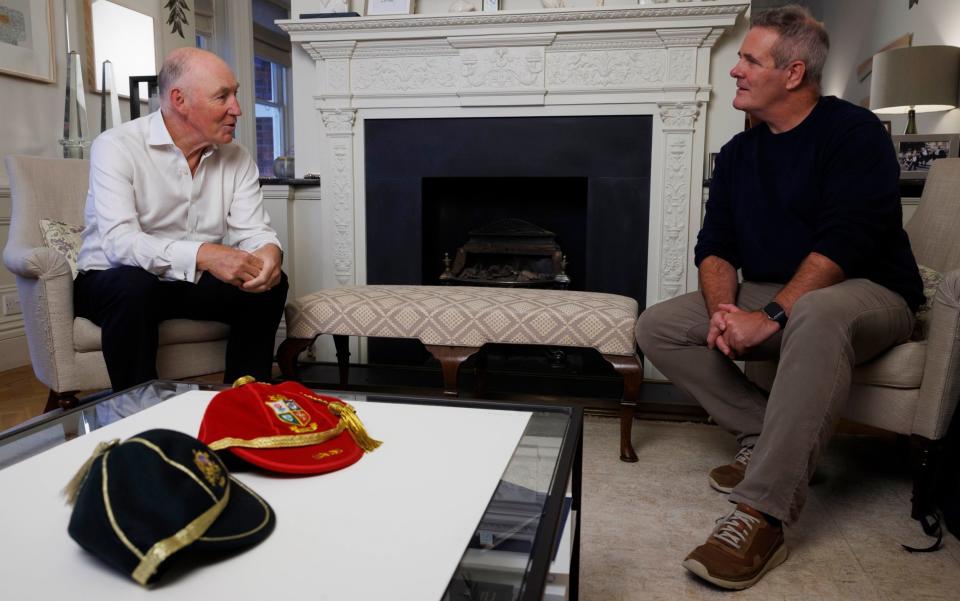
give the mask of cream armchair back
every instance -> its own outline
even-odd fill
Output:
[[[15,275],[32,365],[36,377],[51,389],[46,411],[59,405],[66,408],[77,404],[76,392],[109,388],[110,383],[100,345],[100,328],[85,319],[75,317],[73,309],[73,274],[64,253],[45,245],[39,222],[43,219],[82,226],[84,205],[88,187],[89,162],[84,160],[56,159],[22,156],[8,156],[5,161],[12,195],[12,215],[8,241],[3,252],[4,265]],[[160,328],[160,346],[158,354],[158,373],[161,378],[177,379],[223,371],[228,327],[221,323],[177,319],[163,322]]]
[[[932,298],[926,337],[922,340],[905,342],[854,370],[851,394],[844,416],[852,421],[910,436],[915,448],[912,464],[914,483],[912,516],[919,520],[930,510],[934,471],[938,463],[936,442],[944,437],[960,398],[960,158],[934,160],[918,208],[905,227],[918,263],[944,274]],[[760,386],[768,389],[777,368],[774,362],[749,362],[746,374]]]

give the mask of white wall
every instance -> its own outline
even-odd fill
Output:
[[[856,104],[869,95],[870,77],[859,83],[856,73],[857,66],[891,41],[907,33],[913,33],[913,45],[949,45],[960,46],[960,0],[923,0],[908,10],[907,0],[846,0],[842,1],[822,0],[812,9],[824,22],[831,37],[830,57],[824,71],[823,83],[824,93],[839,96]],[[960,108],[945,112],[917,114],[917,131],[924,133],[960,133]],[[906,125],[906,115],[885,115],[884,120],[891,120],[893,132],[902,132]]]

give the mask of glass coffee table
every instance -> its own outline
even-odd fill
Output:
[[[489,600],[494,601],[527,601],[576,599],[578,586],[580,491],[583,416],[580,408],[483,401],[417,397],[372,393],[319,390],[344,400],[422,405],[443,405],[499,410],[531,411],[531,418],[465,551],[441,601]],[[56,410],[0,434],[0,470],[79,436],[83,436],[178,395],[195,390],[219,391],[224,386],[172,381],[153,381],[116,394],[94,399],[68,411]]]

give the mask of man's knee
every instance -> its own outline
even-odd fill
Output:
[[[640,314],[635,326],[635,337],[638,345],[645,354],[648,349],[654,347],[653,340],[655,339],[654,330],[658,323],[663,323],[658,313],[662,312],[658,309],[659,305],[654,305],[647,308]]]
[[[638,345],[645,355],[651,356],[661,344],[668,341],[677,341],[686,338],[688,330],[695,325],[693,321],[702,322],[705,331],[707,320],[704,309],[702,315],[694,316],[691,312],[692,301],[701,302],[696,299],[692,299],[687,295],[679,297],[655,304],[645,309],[638,318],[635,328],[635,337]]]
[[[856,314],[850,305],[850,298],[836,285],[811,291],[803,295],[794,303],[789,320],[791,325],[798,325],[803,324],[807,327],[815,326],[832,330],[848,330],[850,325]]]

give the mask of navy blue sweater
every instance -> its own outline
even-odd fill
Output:
[[[719,256],[741,270],[745,281],[784,283],[790,280],[805,257],[815,251],[838,263],[847,278],[867,278],[896,292],[915,310],[923,301],[922,284],[907,236],[903,229],[899,190],[899,166],[888,134],[874,113],[834,97],[822,97],[810,115],[794,129],[774,135],[764,123],[741,133],[723,147],[716,161],[704,223],[694,252],[697,267],[708,256]]]

